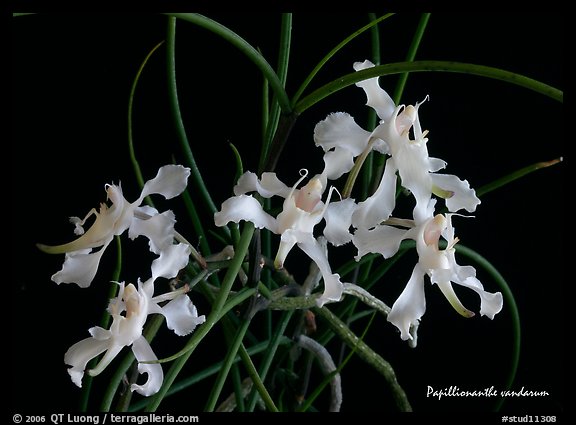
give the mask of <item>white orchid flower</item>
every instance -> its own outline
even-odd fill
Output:
[[[161,214],[153,208],[141,205],[145,197],[154,194],[160,194],[168,200],[178,195],[185,189],[191,169],[178,165],[167,165],[160,168],[155,178],[146,182],[138,199],[130,204],[124,197],[120,185],[105,184],[107,199],[112,204],[101,203],[99,210],[93,209],[82,219],[73,216],[70,220],[76,226],[75,233],[82,236],[73,241],[62,245],[52,246],[38,244],[39,248],[46,253],[55,254],[66,253],[63,268],[52,276],[52,280],[57,283],[75,283],[82,287],[89,287],[97,271],[101,257],[113,238],[127,230],[131,239],[141,235],[148,238],[151,251],[158,255],[173,244],[175,219],[172,211],[167,211]],[[83,227],[91,216],[95,216],[95,220],[86,232]]]
[[[452,286],[452,282],[476,291],[480,298],[480,314],[487,316],[491,319],[503,308],[503,298],[501,292],[491,293],[485,291],[482,284],[476,277],[476,270],[471,266],[461,266],[456,263],[454,245],[459,241],[454,236],[454,229],[451,222],[451,214],[443,215],[439,214],[408,230],[385,225],[376,226],[373,230],[359,229],[352,240],[358,249],[358,258],[370,252],[379,253],[386,258],[393,256],[398,250],[403,239],[415,239],[419,259],[405,288],[393,305],[387,319],[400,330],[402,340],[412,339],[410,328],[417,325],[425,312],[426,306],[424,291],[424,276],[428,275],[431,283],[437,285],[455,310],[466,318],[475,314],[462,305]],[[441,235],[446,241],[447,245],[445,249],[440,249],[439,242]]]
[[[343,170],[348,171],[352,168],[355,158],[367,149],[390,155],[386,163],[386,169],[377,191],[368,199],[360,203],[353,216],[353,226],[370,228],[387,219],[395,206],[396,173],[400,175],[402,185],[411,192],[417,202],[413,214],[417,223],[428,219],[427,210],[432,194],[445,199],[447,208],[453,213],[463,208],[472,213],[480,202],[466,180],[462,180],[452,175],[435,174],[439,170],[445,168],[446,163],[439,159],[429,157],[427,146],[427,131],[422,131],[418,111],[422,102],[406,106],[402,105],[396,106],[388,93],[379,86],[378,77],[374,77],[355,84],[364,90],[367,98],[367,105],[373,108],[380,119],[380,124],[371,133],[361,128],[348,113],[332,113],[324,120],[318,123],[315,129],[315,142],[329,154],[338,157]],[[371,61],[355,62],[354,69],[357,71],[373,67]]]
[[[152,277],[144,283],[138,280],[138,289],[132,284],[119,283],[119,294],[109,302],[108,310],[112,317],[112,324],[109,330],[97,326],[89,330],[91,337],[81,340],[69,348],[64,357],[65,363],[71,367],[67,370],[72,380],[78,387],[82,387],[82,381],[88,362],[99,355],[106,353],[94,368],[87,371],[91,376],[99,375],[124,348],[131,346],[138,364],[139,373],[147,373],[147,381],[142,384],[132,384],[131,390],[146,396],[156,393],[161,387],[163,380],[163,371],[160,363],[153,363],[157,358],[149,344],[142,334],[148,315],[153,314],[161,314],[165,316],[168,328],[180,336],[188,335],[200,324],[205,322],[205,315],[198,316],[197,310],[186,293],[187,288],[166,293],[158,296],[154,296],[154,280],[158,277],[172,278],[187,264],[182,262],[182,250],[189,256],[189,246],[177,243],[172,249],[165,251],[152,267]],[[170,301],[161,306],[164,301]]]
[[[328,241],[335,245],[340,245],[351,241],[351,235],[348,230],[355,205],[352,198],[330,203],[331,187],[325,204],[321,199],[326,186],[326,178],[324,174],[317,175],[301,188],[296,187],[307,177],[307,171],[303,169],[301,177],[291,189],[278,179],[275,173],[263,173],[261,180],[253,172],[247,172],[242,175],[234,189],[235,196],[224,201],[220,211],[214,215],[216,226],[223,226],[230,222],[250,221],[258,228],[265,228],[281,236],[279,247],[274,263],[276,268],[282,268],[287,255],[296,244],[301,249],[318,265],[324,280],[324,293],[317,301],[320,306],[329,301],[339,301],[342,295],[343,287],[338,274],[332,273],[326,254],[313,234],[314,227],[324,218],[326,222],[324,234]],[[276,218],[265,212],[260,202],[251,195],[245,194],[254,191],[267,198],[278,196],[285,198],[282,211]]]

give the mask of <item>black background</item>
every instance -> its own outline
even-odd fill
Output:
[[[131,83],[145,55],[165,37],[167,17],[159,15],[38,15],[12,19],[12,126],[10,192],[11,226],[11,339],[7,341],[11,355],[13,409],[75,410],[80,391],[70,382],[62,356],[69,346],[88,335],[87,328],[96,325],[106,301],[105,281],[114,264],[114,248],[106,253],[95,281],[89,289],[52,283],[49,276],[61,268],[63,257],[39,253],[34,243],[62,244],[73,236],[67,216],[84,214],[104,200],[104,183],[121,182],[128,201],[139,196],[127,148],[127,106]],[[559,165],[539,171],[483,197],[473,220],[454,219],[461,242],[483,254],[506,278],[516,297],[522,322],[522,351],[517,379],[512,388],[549,392],[549,398],[521,397],[507,400],[505,412],[561,412],[564,404],[564,345],[566,340],[563,243],[568,224],[562,208],[567,161]],[[423,128],[430,130],[429,153],[448,162],[446,173],[458,175],[476,188],[528,164],[564,156],[563,105],[521,87],[479,77],[450,73],[419,73],[411,75],[402,102],[412,104],[430,95],[420,114]],[[177,74],[184,121],[196,160],[217,205],[230,196],[235,170],[229,143],[235,144],[243,158],[245,170],[256,170],[260,138],[261,73],[237,50],[218,36],[181,20],[177,26]],[[511,354],[511,319],[507,308],[492,321],[485,318],[462,319],[451,309],[437,289],[426,285],[428,307],[420,328],[418,348],[409,349],[391,325],[378,317],[365,340],[393,366],[416,411],[484,411],[492,409],[495,400],[425,397],[428,386],[440,389],[455,385],[463,389],[503,388]],[[563,54],[564,18],[560,15],[433,14],[416,59],[451,60],[493,66],[520,73],[563,90]],[[169,111],[163,46],[151,59],[142,76],[135,99],[134,138],[145,180],[154,176],[159,166],[183,159]],[[294,14],[292,48],[287,87],[290,96],[316,64],[337,43],[368,21],[366,14]],[[277,170],[281,179],[291,185],[301,167],[318,168],[322,157],[312,138],[314,125],[332,111],[350,112],[362,126],[367,110],[363,90],[352,86],[319,103],[299,117]],[[355,357],[343,371],[344,411],[382,411],[395,409],[383,378]],[[257,46],[275,67],[280,15],[208,14]],[[382,63],[403,60],[420,16],[416,14],[399,14],[380,24]],[[369,36],[365,33],[338,53],[310,85],[312,89],[352,71],[352,62],[370,58]],[[389,288],[378,286],[374,293],[391,305],[407,280],[415,259],[409,256],[388,274]],[[220,358],[221,332],[216,330],[197,349],[186,373],[192,373]],[[201,411],[211,387],[206,382],[181,397],[167,398],[160,408]],[[125,279],[132,282],[151,259],[127,253]],[[154,349],[160,357],[172,354],[181,341],[168,333]],[[160,204],[177,212],[181,234],[190,228],[180,199]],[[478,275],[489,292],[498,290],[478,266]],[[393,76],[381,78],[381,85],[391,93],[397,79]],[[106,373],[94,382],[96,394],[104,388]],[[463,296],[476,311],[477,298]],[[200,313],[209,313],[197,294]],[[201,209],[207,224],[212,217]],[[363,322],[353,329],[361,334]],[[192,186],[191,197],[200,202]]]

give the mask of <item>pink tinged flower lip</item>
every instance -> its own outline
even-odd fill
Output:
[[[322,218],[327,205],[322,204],[320,200],[324,189],[320,178],[316,177],[301,189],[296,188],[309,173],[304,169],[300,171],[301,177],[295,184],[284,202],[282,211],[277,217],[278,233],[283,233],[289,229],[292,229],[307,233],[311,233],[314,227]]]
[[[110,335],[106,352],[96,367],[88,371],[91,376],[95,376],[99,374],[106,368],[125,346],[130,346],[136,340],[142,336],[143,327],[148,314],[148,300],[146,294],[137,290],[133,284],[124,285],[120,283],[120,287],[119,296],[116,300],[111,309],[113,313],[113,322],[110,329]],[[120,297],[122,297],[123,305],[126,311],[126,316],[119,315]]]
[[[416,108],[412,105],[408,105],[397,115],[394,123],[397,131],[399,135],[403,136],[407,134],[412,127],[415,121],[417,116],[417,112]]]
[[[123,296],[125,300],[126,310],[126,318],[129,319],[140,314],[140,298],[138,293],[134,285],[130,284],[125,287],[124,295]]]
[[[447,224],[446,218],[442,215],[438,214],[426,225],[423,234],[423,238],[426,245],[430,246],[434,245],[438,245],[440,237]]]
[[[319,202],[320,202],[323,190],[322,184],[318,178],[316,178],[311,180],[304,186],[295,194],[295,203],[296,207],[306,212],[311,213]]]

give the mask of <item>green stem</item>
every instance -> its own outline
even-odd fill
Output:
[[[287,115],[283,114],[280,117],[274,137],[271,143],[270,150],[264,166],[258,171],[261,173],[265,171],[273,171],[276,166],[289,135],[299,115],[292,113]]]
[[[235,332],[235,336],[233,341],[229,348],[206,405],[205,411],[209,412],[213,412],[223,387],[231,368],[234,364],[234,360],[238,351],[243,362],[254,385],[254,389],[257,390],[269,410],[274,411],[278,411],[262,381],[247,351],[242,343],[251,321],[249,317],[243,320],[239,328]],[[237,403],[237,407],[240,408],[241,403]]]
[[[525,167],[509,174],[492,182],[481,187],[476,191],[477,196],[479,197],[488,193],[511,182],[539,169],[548,167],[554,165],[563,161],[562,157],[556,159],[548,161],[539,162]]]
[[[199,372],[193,375],[174,383],[166,394],[167,397],[184,390],[218,373],[222,366],[223,362],[218,362],[203,369]],[[266,351],[269,347],[270,341],[266,340],[247,348],[246,351],[250,356]],[[135,403],[130,407],[129,411],[138,411],[144,408],[149,403],[146,398]],[[286,345],[292,342],[288,338],[284,337],[280,341],[280,345]],[[237,364],[241,359],[239,354],[234,360]]]
[[[381,61],[381,57],[380,52],[381,51],[380,34],[378,26],[374,25],[370,27],[371,47],[371,55],[372,61],[375,65],[379,65]],[[370,22],[374,23],[378,19],[374,13],[368,13]],[[387,17],[391,14],[387,14],[386,17]]]
[[[237,277],[248,249],[254,230],[254,225],[248,221],[245,225],[240,239],[238,245],[235,249],[235,256],[231,261],[223,280],[221,289],[212,307],[212,311],[208,316],[205,323],[200,326],[194,333],[186,345],[183,354],[176,359],[166,375],[162,386],[160,390],[151,400],[146,409],[148,411],[155,411],[178,375],[200,342],[220,319],[233,284]]]
[[[358,201],[366,199],[371,194],[370,189],[374,174],[374,168],[375,156],[373,152],[370,152],[362,170],[362,183],[360,197],[357,198]],[[380,33],[377,26],[373,26],[371,29],[371,61],[376,65],[380,65],[381,61],[381,57],[380,52],[381,48],[380,41]],[[369,108],[366,128],[371,131],[376,127],[378,120],[376,112],[373,108]],[[377,16],[373,13],[369,13],[369,20],[374,21]]]
[[[322,390],[328,385],[335,375],[340,373],[355,353],[357,351],[353,348],[346,357],[333,372],[328,375],[324,379],[312,393],[307,399],[305,403],[299,408],[299,411],[307,411],[310,407],[315,399],[319,396]],[[362,334],[359,339],[363,341],[369,330],[372,324],[375,317],[374,312],[366,311],[365,313],[372,316],[371,317]]]
[[[236,405],[237,412],[245,412],[245,407],[243,390],[239,367],[233,359],[232,365],[231,365],[233,385]]]
[[[133,109],[135,92],[141,75],[145,66],[152,55],[164,42],[162,41],[155,46],[148,54],[143,61],[139,68],[132,84],[129,96],[128,109],[128,118],[127,116],[129,154],[139,188],[142,189],[144,185],[144,180],[139,163],[136,157],[133,138]],[[150,205],[152,204],[148,196],[145,201]]]
[[[430,17],[430,13],[423,13],[420,20],[415,33],[413,37],[412,42],[408,51],[406,58],[406,62],[413,62],[415,58],[417,51],[422,39],[427,25]],[[399,80],[396,86],[394,94],[393,99],[396,105],[400,104],[400,100],[402,96],[409,75],[408,71],[400,75]]]
[[[392,390],[393,396],[400,411],[406,412],[413,411],[405,392],[398,382],[394,370],[390,364],[374,351],[348,328],[344,322],[343,322],[326,307],[320,308],[314,306],[313,311],[318,315],[325,319],[331,329],[353,350],[355,350],[359,357],[361,358],[383,375]]]
[[[282,15],[280,37],[280,42],[278,52],[278,77],[283,87],[285,87],[287,79],[290,53],[292,26],[292,13],[284,13]],[[266,129],[263,141],[263,147],[260,156],[258,169],[262,170],[266,163],[270,146],[277,128],[280,115],[281,109],[276,97],[271,105],[272,109],[267,117],[266,124]],[[266,102],[264,106],[268,103]]]
[[[244,346],[242,344],[240,347],[240,355],[244,363],[247,367],[247,371],[253,382],[255,388],[256,388],[268,410],[275,412],[279,411],[275,405],[272,399],[258,374],[254,365]]]
[[[218,35],[236,47],[250,59],[260,70],[268,80],[282,110],[286,113],[292,112],[290,102],[283,86],[279,78],[270,65],[259,52],[255,49],[245,40],[228,28],[217,22],[200,14],[192,13],[168,13],[170,16],[187,21],[202,27]]]
[[[203,224],[199,216],[193,201],[188,191],[182,192],[183,200],[194,229],[199,238],[199,242],[200,246],[203,256],[209,256],[211,253],[204,230]]]
[[[305,90],[313,79],[322,68],[334,55],[356,37],[385,19],[386,19],[394,14],[390,13],[384,15],[379,18],[375,19],[371,22],[353,33],[347,37],[335,47],[317,64],[298,89],[292,100],[292,105],[296,105]]]
[[[250,319],[244,319],[239,327],[236,331],[235,337],[231,344],[227,349],[227,353],[217,377],[208,398],[204,411],[209,412],[214,412],[217,403],[222,390],[240,346],[250,324]]]
[[[513,332],[513,346],[510,372],[507,378],[506,385],[506,390],[510,390],[514,382],[518,368],[521,350],[521,324],[519,311],[514,296],[510,287],[504,278],[494,266],[485,258],[475,251],[458,243],[455,247],[457,252],[462,254],[471,259],[485,270],[491,276],[502,291],[503,297],[510,310],[512,320]],[[505,397],[501,397],[494,409],[498,411],[505,401]]]
[[[169,18],[168,24],[167,43],[167,56],[168,92],[170,99],[170,104],[179,140],[185,156],[189,165],[194,182],[205,204],[208,208],[210,213],[215,213],[217,209],[205,184],[190,147],[180,109],[177,89],[176,76],[175,51],[175,42],[176,18]]]
[[[294,113],[300,114],[318,102],[331,94],[365,79],[408,72],[453,72],[481,76],[503,81],[529,89],[563,103],[563,91],[528,77],[508,71],[483,65],[446,61],[415,61],[408,62],[391,63],[361,70],[341,77],[319,88],[298,102],[294,108]]]
[[[281,342],[284,337],[284,333],[289,322],[295,310],[291,310],[284,313],[280,320],[275,332],[270,341],[268,348],[264,357],[262,360],[258,373],[260,380],[265,380],[277,350]],[[256,406],[257,400],[257,396],[256,387],[250,392],[247,411],[252,412]]]

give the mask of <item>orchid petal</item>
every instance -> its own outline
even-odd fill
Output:
[[[161,308],[161,313],[165,316],[167,325],[169,329],[174,331],[179,336],[184,336],[189,334],[195,330],[196,326],[205,322],[205,315],[198,316],[197,309],[190,299],[186,294],[182,294],[173,299]]]
[[[84,288],[89,287],[97,272],[102,255],[111,241],[107,241],[102,248],[95,252],[90,252],[90,249],[66,253],[63,268],[52,276],[52,280],[57,284],[64,283],[76,283],[79,287]]]
[[[100,374],[114,359],[122,350],[124,347],[124,345],[116,343],[112,338],[108,344],[105,354],[94,368],[87,371],[90,376],[96,376]]]
[[[281,235],[279,247],[274,261],[274,265],[276,269],[280,269],[284,267],[283,266],[287,256],[297,242],[305,237],[306,233],[297,230],[291,229],[286,229]]]
[[[71,366],[68,370],[68,372],[74,384],[82,388],[82,380],[88,362],[102,353],[107,350],[110,343],[108,340],[91,338],[86,338],[72,345],[67,351],[64,356],[64,360],[65,364]]]
[[[159,211],[155,208],[148,205],[142,205],[134,209],[135,213],[135,216],[141,219],[146,219],[155,216],[159,214]]]
[[[375,77],[356,83],[356,86],[361,87],[365,92],[367,97],[367,101],[366,105],[372,107],[376,112],[380,119],[386,121],[390,120],[395,107],[395,103],[388,93],[379,86],[379,77]],[[373,63],[367,60],[363,62],[356,62],[353,66],[356,72],[358,71],[374,67]]]
[[[326,302],[336,302],[341,300],[344,288],[342,283],[340,280],[340,275],[336,273],[332,273],[327,254],[318,241],[309,235],[297,244],[317,265],[322,275],[324,283],[324,291],[321,297],[316,300],[318,307],[322,307]]]
[[[160,252],[160,256],[153,261],[151,266],[152,272],[152,280],[155,280],[159,277],[163,277],[168,279],[176,276],[180,270],[184,268],[188,264],[191,251],[191,249],[189,245],[183,243],[179,243],[168,246]]]
[[[398,252],[401,242],[407,238],[407,230],[385,225],[380,225],[371,230],[362,227],[357,230],[354,235],[352,240],[358,251],[358,255],[354,258],[358,261],[365,255],[369,253],[379,253],[385,258],[390,258]]]
[[[95,219],[90,228],[86,231],[78,238],[73,241],[61,245],[53,246],[38,244],[38,248],[47,253],[56,254],[78,251],[101,246],[107,243],[112,239],[114,235],[121,234],[126,228],[129,223],[125,218],[125,210],[130,208],[130,204],[123,196],[120,186],[111,185],[107,185],[106,189],[109,199],[113,202],[110,207],[102,203],[98,212],[94,209],[89,212],[85,218],[81,220],[76,217],[70,219],[76,225],[75,234],[82,233],[79,229],[83,230],[82,225],[91,215],[95,215]]]
[[[416,265],[406,286],[393,305],[388,315],[387,320],[396,326],[400,331],[402,340],[414,339],[410,333],[410,327],[416,325],[424,314],[426,309],[426,304],[424,288],[424,271],[417,265]]]
[[[260,202],[250,195],[238,195],[230,198],[223,202],[220,211],[214,214],[214,218],[216,226],[223,226],[231,221],[237,223],[243,220],[252,222],[258,228],[266,228],[274,233],[278,233],[277,227],[278,227],[276,219],[264,211]]]
[[[352,235],[349,230],[352,220],[352,215],[357,205],[352,198],[348,198],[341,201],[332,202],[328,205],[324,214],[324,220],[326,221],[326,225],[324,229],[324,235],[329,242],[335,246],[339,246],[347,243],[352,240]]]
[[[156,361],[157,357],[156,356],[146,339],[142,336],[132,343],[132,350],[136,359],[138,362],[138,370],[140,374],[147,373],[147,380],[143,385],[133,384],[130,386],[131,391],[135,391],[145,396],[149,396],[158,392],[162,385],[164,376],[162,368],[159,363],[141,363],[145,361]]]
[[[259,180],[256,174],[252,172],[245,172],[238,180],[238,181],[234,188],[234,193],[236,196],[255,191],[265,198],[269,198],[277,195],[286,198],[290,192],[291,188],[286,185],[276,177],[276,173],[268,172],[263,173],[261,179]]]
[[[500,292],[492,293],[485,291],[480,281],[475,277],[469,277],[463,280],[455,282],[459,284],[475,291],[479,295],[481,303],[480,308],[480,314],[487,316],[491,319],[493,319],[495,315],[501,311],[503,307],[503,297]]]
[[[316,124],[314,131],[314,140],[317,146],[321,146],[326,153],[335,148],[342,148],[349,152],[353,158],[361,154],[367,146],[371,136],[371,133],[361,128],[349,114],[340,112],[330,114],[323,120]]]
[[[428,157],[428,170],[431,172],[435,172],[445,168],[447,164],[445,161],[437,158],[432,157]]]
[[[397,169],[393,160],[390,159],[386,161],[386,166],[380,183],[375,193],[364,201],[359,203],[352,217],[352,223],[355,228],[369,228],[373,227],[389,218],[395,206],[396,184],[396,173]]]
[[[477,206],[481,201],[476,195],[475,190],[471,188],[467,180],[462,180],[453,175],[437,174],[432,174],[431,177],[434,185],[453,193],[453,195],[445,200],[447,208],[452,212],[464,209],[470,212],[474,212]]]
[[[144,186],[139,199],[133,204],[140,205],[145,197],[154,194],[159,194],[163,196],[167,199],[170,199],[182,193],[185,189],[187,185],[187,180],[190,175],[191,170],[189,168],[178,165],[170,165],[172,164],[161,167],[158,171],[157,175],[152,179],[147,181]]]
[[[323,172],[327,179],[334,180],[338,179],[344,174],[350,171],[354,165],[354,158],[348,150],[341,148],[336,148],[325,153],[323,158],[324,162],[324,170]]]
[[[300,208],[296,205],[296,196],[290,196],[283,202],[283,209],[276,219],[278,232],[281,233],[288,229],[295,229],[307,233],[312,233],[315,226],[317,224],[322,220],[324,211],[325,204],[318,200],[310,212]]]
[[[132,240],[141,235],[146,236],[149,240],[150,251],[156,254],[160,254],[160,252],[168,246],[173,244],[175,232],[174,230],[175,216],[173,212],[169,210],[161,214],[157,214],[145,219],[134,217],[130,226],[128,236]]]

